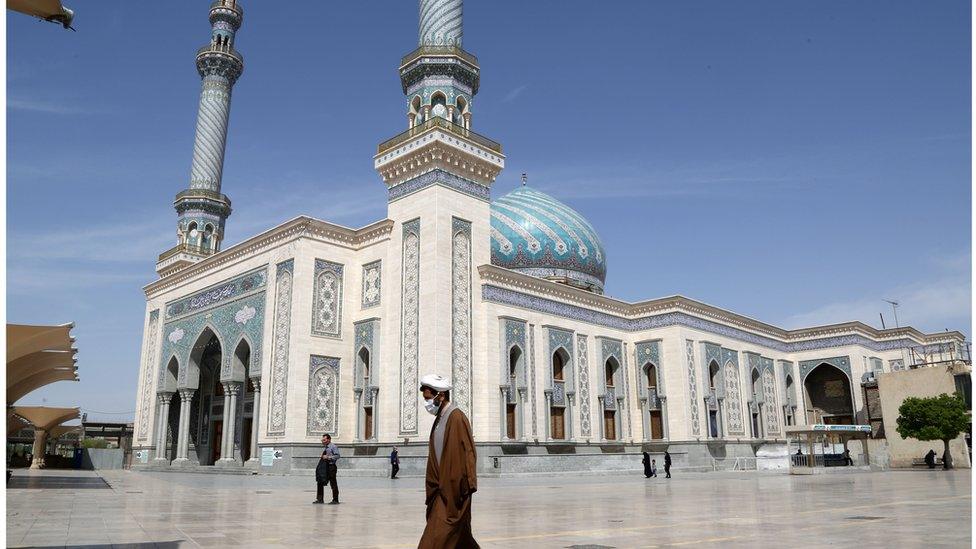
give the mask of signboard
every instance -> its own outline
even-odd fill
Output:
[[[268,467],[272,466],[275,458],[275,449],[266,447],[261,449],[261,466]]]
[[[149,451],[147,450],[140,450],[135,453],[136,460],[140,463],[147,463],[148,459]]]
[[[817,431],[837,432],[841,431],[846,432],[871,432],[871,427],[867,425],[834,425],[817,424],[810,426],[810,430]]]

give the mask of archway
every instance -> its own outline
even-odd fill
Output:
[[[605,398],[610,398],[616,400],[617,394],[615,390],[618,381],[620,364],[615,357],[611,356],[605,361],[604,368],[604,377],[607,390]],[[605,401],[604,408],[604,438],[607,440],[617,440],[617,409],[616,402],[612,402],[612,409],[607,409],[607,404]]]
[[[187,369],[186,388],[195,389],[191,403],[191,419],[188,424],[187,455],[191,455],[195,452],[197,462],[202,465],[211,465],[221,457],[221,442],[224,431],[223,417],[227,414],[224,409],[223,388],[220,381],[222,358],[222,347],[219,339],[213,330],[207,326],[202,332],[191,349]]]
[[[505,412],[506,424],[506,437],[512,441],[518,437],[517,420],[518,366],[522,356],[522,351],[520,347],[516,345],[510,349],[508,359],[508,382],[511,388],[511,397],[507,399]]]
[[[655,440],[663,438],[663,421],[660,403],[657,397],[658,391],[657,368],[653,363],[647,362],[643,368],[646,387],[646,391],[648,398],[648,421],[650,432],[650,438]]]
[[[357,355],[360,367],[360,382],[363,389],[362,408],[362,436],[363,440],[370,440],[374,438],[375,431],[374,426],[374,410],[370,386],[371,372],[371,358],[369,350],[363,346],[359,351]]]
[[[720,438],[720,411],[717,405],[708,407],[708,422],[709,436],[712,438]],[[709,363],[709,374],[708,378],[709,384],[710,396],[714,396],[721,383],[721,378],[720,374],[721,370],[719,364],[714,360]]]
[[[784,409],[784,418],[786,426],[790,426],[794,425],[794,413],[793,413],[796,400],[795,387],[793,379],[791,375],[786,375],[786,391],[787,403]]]
[[[753,438],[762,438],[762,420],[760,407],[757,405],[755,406],[750,406],[750,425]],[[753,368],[751,372],[751,391],[753,403],[758,403],[763,393],[762,381],[758,369]]]
[[[561,347],[553,353],[551,360],[551,373],[554,387],[559,386],[565,399],[565,393],[564,386],[566,378],[566,373],[565,368],[569,361],[569,356],[567,351]],[[565,408],[564,404],[551,403],[550,408],[550,438],[557,440],[562,440],[566,439]]]
[[[809,372],[804,381],[804,392],[808,424],[854,424],[854,410],[850,380],[844,372],[835,366],[827,363],[822,363]]]

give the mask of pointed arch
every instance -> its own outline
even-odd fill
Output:
[[[807,423],[851,424],[855,422],[855,407],[852,382],[850,376],[842,369],[833,364],[826,362],[821,362],[807,373],[804,379],[803,388],[807,419]]]
[[[213,373],[215,377],[219,377],[221,372],[224,360],[223,352],[226,347],[216,328],[208,322],[201,329],[189,351],[188,357],[180,374],[179,387],[184,388],[195,389],[199,387],[201,367],[214,367],[218,368]],[[214,352],[219,353],[219,361],[215,364],[204,364],[204,359],[212,359]]]

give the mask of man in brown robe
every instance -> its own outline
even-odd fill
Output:
[[[476,464],[476,454],[469,421],[465,414],[450,402],[451,383],[441,375],[429,374],[421,379],[421,389],[427,411],[436,416],[430,436],[426,475],[426,512],[427,524],[419,544],[419,549],[466,548],[479,548],[471,530],[471,496],[477,489]]]

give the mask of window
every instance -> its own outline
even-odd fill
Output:
[[[552,360],[553,376],[553,380],[558,381],[564,381],[564,367],[565,363],[561,353],[558,349],[554,354]]]

